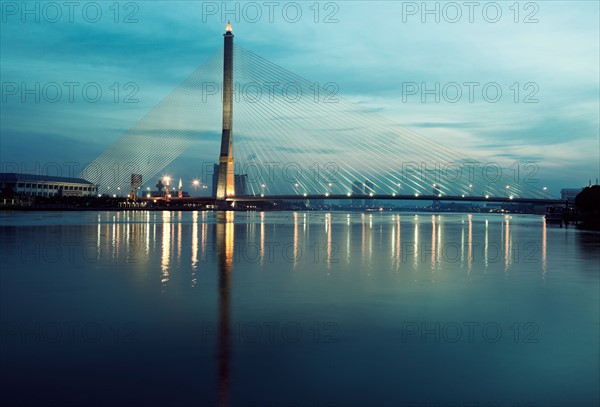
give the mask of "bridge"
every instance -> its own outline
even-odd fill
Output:
[[[244,196],[239,196],[227,198],[227,202],[244,202],[267,201],[330,200],[375,200],[379,201],[386,200],[398,201],[396,200],[409,201],[440,201],[465,202],[513,203],[520,204],[558,205],[566,203],[562,200],[558,199],[530,198],[519,198],[501,197],[451,196],[421,195],[383,195],[379,194],[375,195],[327,195],[275,195],[266,197]]]
[[[177,158],[186,154],[198,155],[213,151],[206,160],[219,163],[214,167],[214,191],[211,197],[179,198],[169,191],[164,199],[210,201],[225,209],[235,202],[298,200],[399,200],[555,204],[565,203],[549,195],[536,177],[538,170],[536,163],[503,163],[473,158],[454,149],[446,144],[422,135],[383,116],[361,104],[352,102],[338,95],[340,86],[333,82],[320,83],[303,78],[235,44],[233,30],[228,22],[224,35],[224,46],[197,69],[170,94],[78,175],[98,185],[103,194],[135,188],[132,175],[154,184],[159,173]],[[216,160],[219,141],[221,146]]]

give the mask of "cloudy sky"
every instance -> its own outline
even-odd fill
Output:
[[[595,1],[480,2],[473,6],[460,2],[375,2],[371,1],[305,2],[226,2],[119,2],[76,2],[70,7],[61,2],[1,2],[0,69],[2,85],[0,139],[2,171],[39,171],[60,166],[65,176],[71,167],[78,171],[108,148],[221,47],[226,20],[232,20],[235,43],[303,77],[319,83],[335,82],[340,96],[478,160],[524,164],[533,161],[540,167],[539,179],[557,193],[560,188],[581,186],[599,176],[600,135],[599,130],[599,3]],[[182,174],[196,161],[216,161],[219,149],[218,137],[211,146],[186,153],[172,165]]]

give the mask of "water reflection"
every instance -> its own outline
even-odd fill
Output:
[[[161,267],[162,273],[161,284],[165,288],[169,280],[169,268],[170,264],[171,244],[171,226],[170,222],[171,214],[168,210],[163,212],[162,237],[162,246]]]
[[[215,238],[217,250],[219,277],[219,304],[218,311],[219,315],[218,348],[217,356],[218,372],[218,398],[220,406],[229,406],[229,400],[230,372],[231,342],[228,334],[230,331],[230,307],[231,285],[231,275],[234,259],[234,227],[235,213],[231,211],[217,214],[217,222],[215,226],[216,234]]]
[[[504,252],[505,268],[505,272],[508,272],[512,257],[512,244],[510,230],[510,216],[506,215],[504,221]]]
[[[87,318],[133,320],[141,327],[135,343],[107,341],[91,344],[22,343],[21,335],[12,336],[12,347],[2,354],[19,378],[29,375],[41,394],[56,396],[53,383],[34,373],[58,358],[68,365],[98,364],[97,373],[86,378],[100,389],[113,388],[125,397],[123,404],[169,404],[175,395],[180,404],[270,404],[266,397],[276,396],[271,405],[315,405],[298,391],[280,387],[286,376],[301,377],[305,388],[327,403],[327,394],[344,394],[343,406],[356,397],[356,405],[366,405],[374,399],[398,404],[398,387],[414,401],[426,394],[463,395],[453,382],[447,385],[427,381],[432,370],[447,378],[459,373],[476,382],[482,373],[513,366],[509,373],[488,377],[493,394],[505,394],[506,384],[520,389],[517,400],[528,390],[544,405],[562,390],[560,372],[566,369],[572,383],[597,383],[598,372],[591,357],[597,349],[597,322],[599,234],[548,227],[542,218],[530,216],[432,214],[290,213],[130,212],[72,213],[67,224],[2,226],[2,299],[7,319],[33,328],[41,318],[65,317],[64,321],[83,321]],[[310,330],[297,344],[280,339],[252,343],[234,335],[245,322],[301,322],[317,320],[340,322],[338,346],[315,341]],[[441,344],[428,335],[426,344],[419,333],[398,346],[402,323],[422,320],[425,327],[456,320],[462,327],[466,321],[498,321],[505,333],[497,343],[481,342],[471,344],[468,333],[457,343]],[[540,327],[540,344],[528,346],[524,340],[533,331],[518,329],[519,343],[514,342],[513,322],[522,327],[529,321]],[[73,242],[82,242],[91,258],[98,252],[100,257],[83,264]],[[104,374],[123,360],[130,361],[118,377]],[[208,321],[212,334],[200,344],[200,323]],[[56,381],[68,383],[77,377],[58,368]],[[547,394],[547,378],[557,376],[557,393]],[[53,264],[48,257],[58,248],[63,247],[62,257]],[[242,255],[250,242],[253,246],[253,263]],[[474,347],[503,357],[482,358]],[[76,402],[83,405],[90,393],[83,389]],[[357,395],[345,392],[350,382],[356,383]],[[282,248],[289,244],[294,256],[282,256]],[[269,252],[277,241],[280,245],[272,261]],[[147,354],[158,349],[167,351],[151,359]],[[532,377],[540,379],[531,386],[520,386]],[[8,389],[18,383],[7,373]],[[364,377],[376,377],[379,384],[371,385]],[[136,262],[126,262],[133,250]],[[346,356],[350,354],[359,356],[354,362]],[[175,372],[165,376],[155,372]]]
[[[547,266],[547,254],[546,256],[547,248],[547,237],[546,220],[544,217],[542,220],[542,277],[545,281],[546,276]]]
[[[104,258],[116,263],[131,260],[141,265],[159,264],[161,286],[165,289],[181,275],[188,286],[195,287],[198,283],[198,277],[205,264],[215,261],[216,247],[227,251],[219,261],[237,262],[258,263],[262,268],[273,262],[280,262],[290,270],[321,270],[314,265],[322,264],[326,273],[358,265],[361,272],[400,271],[404,263],[412,265],[413,272],[428,270],[439,274],[461,269],[468,273],[502,270],[505,274],[518,267],[533,268],[535,263],[544,279],[548,270],[548,229],[542,217],[539,233],[528,241],[523,239],[523,224],[512,216],[466,215],[408,215],[364,213],[346,214],[331,213],[319,214],[294,212],[279,218],[267,213],[212,213],[194,211],[189,213],[164,211],[160,213],[139,212],[126,215],[109,213],[97,216],[94,234],[94,247]],[[143,267],[144,272],[152,274],[152,267]],[[566,240],[574,231],[564,232]],[[240,232],[234,236],[234,223]],[[311,230],[310,224],[323,224]],[[241,249],[234,255],[234,246]],[[333,267],[341,262],[345,267]]]

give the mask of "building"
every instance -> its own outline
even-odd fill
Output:
[[[375,188],[374,183],[370,179],[366,179],[364,185],[364,194],[367,195],[371,195],[371,196],[375,194]],[[376,203],[374,199],[370,198],[365,200],[365,205],[368,206],[375,206]]]
[[[352,195],[355,196],[362,196],[364,193],[363,187],[363,183],[359,181],[354,181],[352,185]],[[353,199],[352,202],[352,206],[355,207],[360,207],[364,206],[364,201],[361,199]]]
[[[246,174],[235,174],[235,192],[237,196],[242,196],[247,195],[248,189],[248,175]]]
[[[364,185],[364,191],[365,195],[375,194],[374,184],[371,180],[367,179],[366,178]]]
[[[584,188],[565,188],[560,191],[562,200],[572,203],[574,202],[576,197],[583,189]]]
[[[98,192],[98,186],[90,182],[83,179],[66,177],[50,176],[20,173],[0,173],[0,190],[4,193],[11,190],[14,195],[38,196],[42,197],[69,196],[97,196]]]

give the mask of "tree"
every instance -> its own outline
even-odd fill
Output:
[[[576,197],[575,204],[580,212],[584,213],[599,213],[600,209],[600,185],[593,185],[595,186],[585,187]]]
[[[600,185],[595,185],[584,188],[576,197],[575,204],[582,215],[583,224],[582,227],[588,229],[600,229]]]

